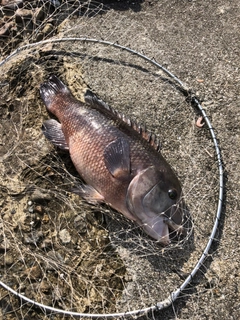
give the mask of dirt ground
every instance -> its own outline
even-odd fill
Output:
[[[218,202],[218,166],[208,128],[198,129],[194,123],[198,116],[186,98],[164,73],[137,57],[108,46],[78,42],[49,45],[18,54],[0,67],[0,116],[1,120],[0,161],[1,174],[0,187],[1,228],[0,241],[0,279],[14,289],[32,299],[58,308],[87,313],[105,313],[126,311],[148,307],[164,299],[181,285],[196,263],[206,245],[211,232]],[[240,77],[239,73],[240,57],[240,5],[238,0],[205,2],[199,1],[109,1],[104,2],[107,6],[91,15],[85,10],[81,18],[62,16],[48,34],[48,38],[53,35],[102,39],[128,46],[156,60],[183,81],[199,98],[211,121],[220,146],[224,168],[224,198],[222,214],[214,242],[204,264],[180,298],[167,309],[143,316],[142,319],[240,319],[239,202],[240,172],[239,158],[240,138],[239,130],[240,112]],[[147,124],[148,128],[160,136],[163,154],[177,173],[182,183],[187,205],[193,219],[193,233],[169,249],[164,250],[147,237],[130,222],[122,219],[108,207],[95,207],[86,203],[69,191],[79,180],[67,153],[55,149],[41,134],[41,124],[48,116],[39,96],[39,86],[52,73],[56,73],[80,100],[87,85],[103,99],[120,111]],[[63,317],[33,308],[0,288],[0,319],[59,319]],[[14,49],[24,37],[15,41],[12,50],[7,47],[2,57]]]

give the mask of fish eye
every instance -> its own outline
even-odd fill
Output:
[[[169,191],[168,189],[168,194],[170,199],[175,200],[177,198],[178,194],[176,190],[177,189],[170,189]]]

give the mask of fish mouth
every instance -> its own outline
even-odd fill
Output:
[[[168,225],[168,226],[170,230],[168,231],[172,231],[176,232],[177,235],[181,235],[186,236],[188,228],[187,228],[184,226],[185,222],[184,216],[183,211],[184,213],[184,204],[181,200],[181,202],[174,205],[168,210],[170,214],[165,213],[167,212],[162,213],[163,217],[163,222]]]
[[[178,235],[182,235],[186,236],[187,235],[187,231],[186,228],[181,225],[177,224],[170,218],[165,216],[163,220],[164,223],[168,225],[169,228],[173,231],[175,231]]]

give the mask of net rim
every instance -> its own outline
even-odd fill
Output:
[[[4,60],[0,61],[0,68],[11,59],[25,50],[50,43],[73,42],[71,41],[82,42],[96,43],[112,47],[126,51],[143,59],[154,65],[160,69],[180,86],[183,94],[191,97],[191,105],[195,107],[202,116],[209,130],[214,146],[217,159],[219,178],[219,189],[218,202],[213,227],[206,246],[192,271],[179,288],[174,291],[164,300],[156,303],[156,305],[141,309],[117,313],[101,314],[81,313],[63,310],[39,303],[19,293],[1,281],[0,284],[2,287],[16,296],[21,300],[41,309],[46,312],[52,312],[66,316],[100,318],[115,318],[131,316],[139,316],[150,312],[162,310],[173,304],[190,283],[203,264],[207,256],[214,241],[222,212],[224,188],[224,173],[221,153],[215,133],[211,123],[205,111],[201,105],[199,100],[183,82],[171,72],[156,61],[141,53],[126,46],[114,42],[86,37],[65,37],[61,38],[54,38],[24,45],[18,48],[5,58]]]

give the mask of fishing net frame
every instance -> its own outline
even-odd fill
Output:
[[[112,47],[115,49],[126,51],[131,54],[135,55],[153,65],[163,72],[172,80],[177,84],[180,90],[185,96],[190,97],[191,106],[200,114],[201,114],[209,130],[214,147],[217,160],[219,180],[218,202],[212,230],[205,248],[191,272],[181,285],[174,291],[172,291],[168,297],[152,306],[146,308],[119,313],[83,313],[73,312],[56,308],[39,303],[19,293],[1,281],[0,284],[3,288],[10,292],[22,301],[40,309],[45,312],[53,312],[65,316],[69,316],[85,318],[89,317],[94,318],[116,318],[132,316],[139,316],[151,312],[162,310],[170,306],[180,297],[183,292],[190,284],[193,278],[203,265],[209,253],[213,243],[216,239],[216,234],[221,217],[224,193],[224,172],[221,154],[217,138],[212,125],[207,115],[198,98],[193,94],[191,90],[184,85],[177,77],[166,68],[154,60],[143,54],[126,46],[121,45],[118,43],[97,39],[84,37],[67,37],[63,38],[53,38],[22,46],[17,49],[0,62],[0,68],[7,62],[25,50],[48,44],[68,42],[82,42]]]

